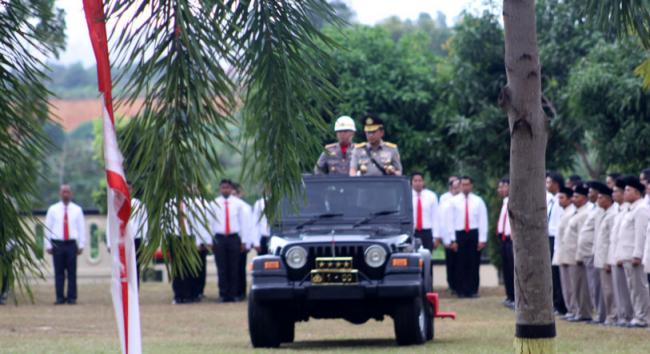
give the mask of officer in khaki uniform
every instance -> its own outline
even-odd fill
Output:
[[[598,197],[597,201],[598,205],[604,212],[601,221],[595,231],[593,264],[599,273],[601,294],[600,302],[598,305],[598,310],[597,321],[607,325],[615,325],[617,321],[614,296],[614,288],[611,268],[608,264],[607,258],[609,251],[611,233],[618,210],[613,198],[613,190],[603,183],[598,182],[594,182],[591,187],[598,191]]]
[[[572,288],[572,302],[573,309],[571,312],[574,316],[566,319],[571,322],[584,321],[591,321],[593,308],[588,288],[586,267],[583,262],[577,262],[576,258],[579,234],[582,227],[585,223],[592,207],[588,199],[589,187],[583,183],[579,183],[574,187],[573,202],[576,207],[575,211],[569,222],[567,231],[563,245],[568,256],[565,264],[569,265]]]
[[[383,141],[384,131],[383,120],[370,115],[364,119],[364,130],[368,141],[355,146],[350,165],[349,176],[371,176],[394,175],[402,175],[402,167],[398,150],[397,145]]]
[[[645,188],[636,176],[629,176],[624,178],[625,184],[624,198],[630,205],[624,215],[620,225],[616,253],[616,261],[618,266],[623,266],[630,294],[633,310],[633,317],[627,326],[634,327],[647,327],[650,313],[650,295],[648,291],[649,286],[642,262],[647,229],[649,221],[649,212],[644,200]]]
[[[326,145],[318,160],[314,169],[314,174],[319,175],[329,174],[330,175],[349,175],[350,161],[354,151],[355,146],[352,142],[356,129],[353,119],[348,116],[340,116],[335,123],[335,130],[338,142]]]

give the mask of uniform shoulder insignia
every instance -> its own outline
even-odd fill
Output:
[[[392,143],[388,142],[384,142],[384,144],[388,147],[393,148],[397,148],[397,144]]]
[[[329,144],[325,145],[325,148],[328,149],[333,148],[338,144],[334,143]]]
[[[365,147],[367,143],[365,142],[361,143],[355,144],[355,148],[361,148]]]

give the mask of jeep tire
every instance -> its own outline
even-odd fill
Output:
[[[424,343],[426,338],[426,325],[427,313],[426,309],[423,305],[423,300],[420,295],[411,299],[406,299],[396,304],[393,315],[395,336],[398,345],[411,345]]]
[[[278,348],[282,340],[282,333],[278,325],[279,320],[270,306],[266,304],[256,301],[254,294],[250,292],[248,302],[248,316],[249,332],[252,344],[254,348]]]
[[[295,333],[295,321],[294,321],[290,319],[286,319],[288,320],[283,320],[281,323],[281,328],[279,329],[280,335],[280,339],[282,343],[291,343],[294,341]]]

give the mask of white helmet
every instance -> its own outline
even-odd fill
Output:
[[[352,131],[356,132],[356,127],[354,122],[352,118],[348,116],[341,116],[336,120],[335,125],[335,132],[342,131]]]

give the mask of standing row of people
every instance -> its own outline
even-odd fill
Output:
[[[231,302],[243,300],[246,296],[246,268],[248,253],[253,250],[259,253],[266,252],[270,233],[268,222],[263,214],[265,200],[261,199],[252,207],[242,199],[242,190],[239,185],[227,179],[223,179],[219,185],[219,195],[214,201],[207,201],[200,199],[193,200],[181,215],[185,215],[186,234],[194,239],[200,256],[200,271],[181,277],[175,277],[173,286],[174,292],[174,303],[189,303],[199,301],[203,296],[206,281],[207,255],[209,250],[213,252],[218,276],[219,302]]]
[[[486,205],[482,198],[473,193],[473,181],[471,177],[465,176],[459,178],[451,176],[449,180],[449,191],[441,196],[439,204],[436,195],[432,190],[424,188],[423,174],[416,172],[411,175],[414,227],[414,237],[418,239],[424,247],[432,251],[443,243],[445,250],[445,258],[447,273],[447,279],[450,290],[460,298],[468,298],[477,297],[480,283],[479,274],[481,251],[485,248],[487,240],[487,210]]]
[[[631,327],[647,327],[650,314],[650,293],[648,282],[650,275],[650,230],[649,226],[650,210],[646,194],[649,171],[645,170],[641,179],[635,176],[623,176],[613,173],[608,175],[606,183],[596,181],[584,182],[574,177],[565,182],[558,173],[549,173],[547,178],[549,227],[549,235],[552,239],[552,264],[554,268],[554,301],[556,312],[567,321]]]

